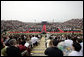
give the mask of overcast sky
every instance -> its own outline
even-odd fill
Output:
[[[62,22],[69,20],[73,18],[83,18],[83,1],[1,1],[1,20],[17,20],[25,22],[35,22],[36,19],[36,22],[46,21],[51,22],[53,22],[53,18],[54,20],[54,22]]]

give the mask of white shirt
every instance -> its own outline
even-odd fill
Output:
[[[82,48],[81,49],[83,52],[83,43],[84,42],[80,43],[80,44]]]
[[[36,42],[35,39],[35,37],[32,37],[31,40],[32,44]]]
[[[31,40],[32,44],[36,42],[37,41],[38,43],[38,38],[36,37],[32,37]]]
[[[36,36],[35,38],[35,41],[38,42],[39,42],[39,40]]]
[[[83,55],[83,43],[84,42],[80,43],[81,47],[80,53],[82,57]]]
[[[49,39],[45,42],[47,43],[47,47],[49,47],[50,39]]]
[[[81,56],[80,52],[74,51],[73,51],[67,56]]]

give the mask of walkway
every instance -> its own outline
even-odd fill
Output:
[[[40,44],[32,49],[31,54],[32,52],[32,56],[45,56],[44,52],[46,48],[45,47],[45,38],[43,36],[41,40],[40,39]]]

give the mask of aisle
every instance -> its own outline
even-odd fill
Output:
[[[31,53],[33,53],[32,56],[45,56],[44,52],[46,48],[45,47],[45,38],[43,36],[42,38],[39,45],[35,47],[32,49]]]

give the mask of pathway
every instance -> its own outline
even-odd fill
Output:
[[[40,39],[40,44],[32,49],[31,54],[32,52],[32,56],[45,56],[44,52],[46,48],[45,47],[45,38],[43,36],[41,40]]]

